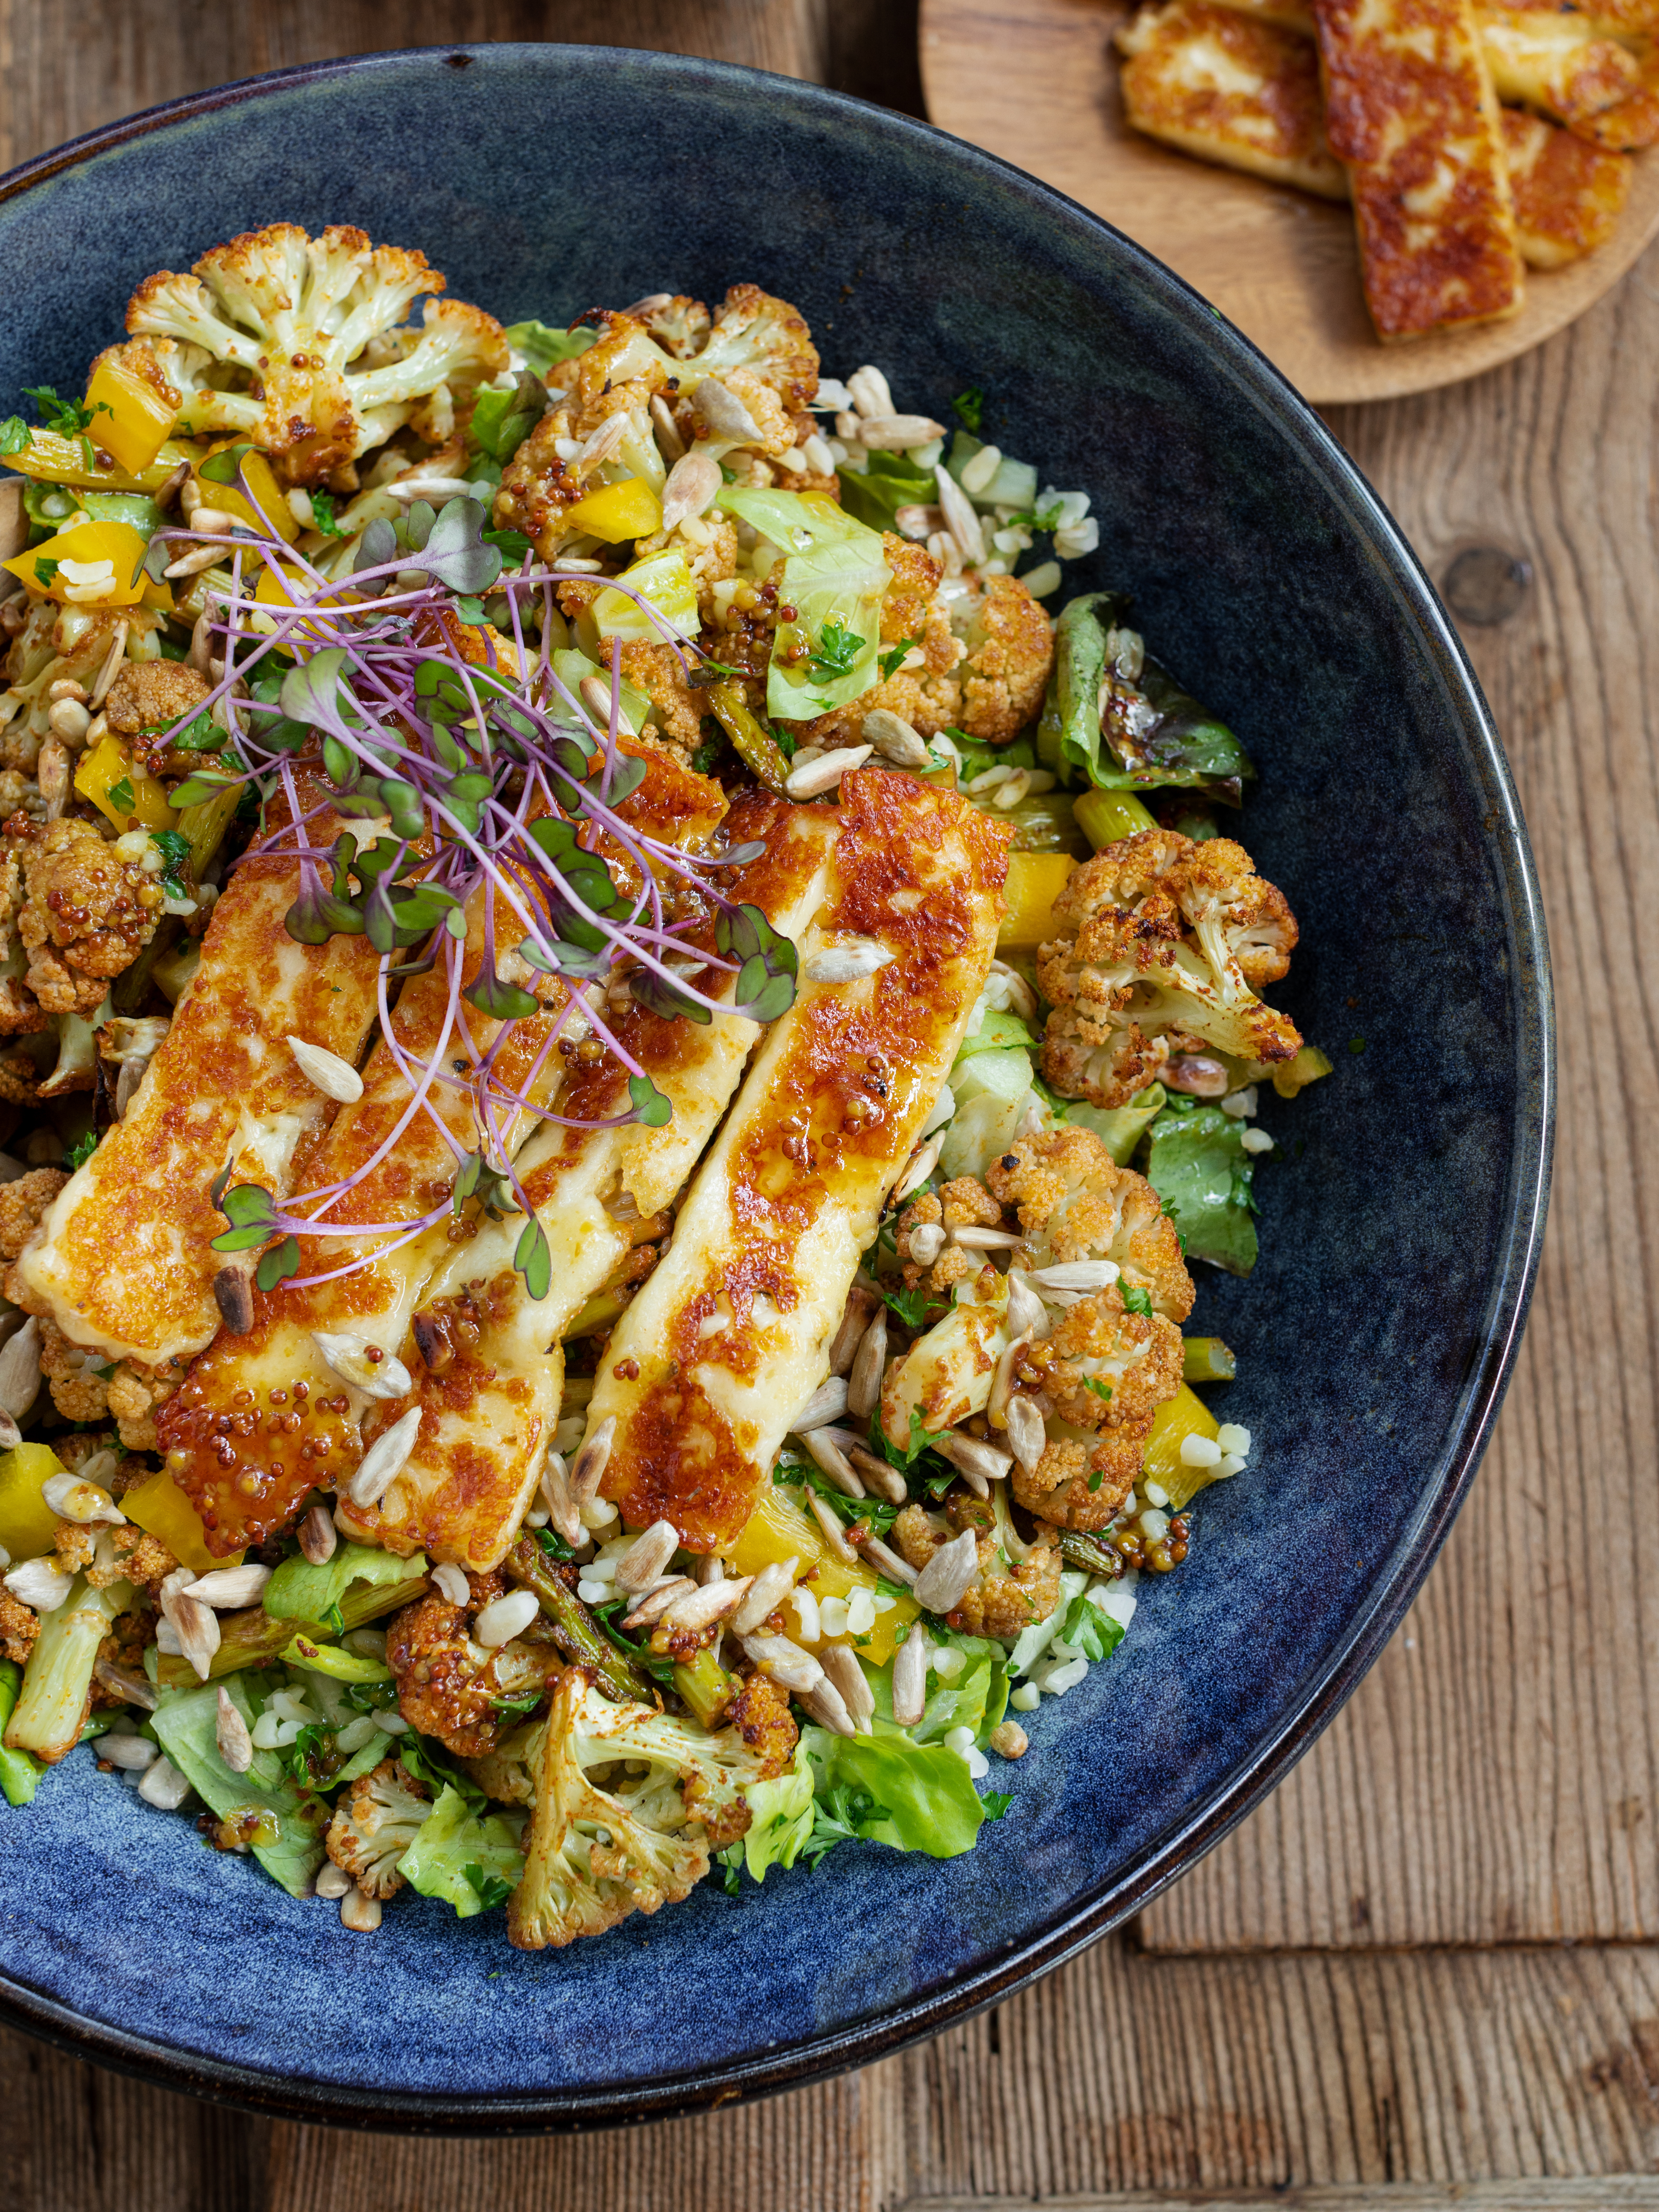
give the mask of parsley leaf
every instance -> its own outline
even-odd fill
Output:
[[[920,1330],[923,1326],[925,1314],[931,1295],[923,1285],[910,1289],[882,1287],[884,1302],[906,1326],[913,1330]]]
[[[70,398],[60,398],[53,386],[45,386],[23,389],[23,396],[33,402],[46,428],[64,437],[75,437],[89,428],[95,411],[112,412],[103,402],[88,410],[82,402]]]
[[[314,490],[310,494],[313,515],[313,527],[321,534],[329,537],[338,537],[343,534],[336,519],[334,497],[325,491]]]
[[[806,663],[806,673],[811,681],[827,684],[853,672],[859,653],[863,650],[866,640],[849,633],[842,624],[825,623],[819,635],[817,649]]]
[[[1104,1402],[1109,1402],[1114,1395],[1111,1387],[1097,1377],[1086,1376],[1083,1378],[1085,1388]]]
[[[1150,1292],[1144,1286],[1124,1284],[1120,1287],[1125,1310],[1149,1318],[1153,1315],[1153,1306]]]
[[[829,1850],[847,1841],[858,1840],[860,1826],[891,1819],[890,1809],[878,1803],[870,1791],[844,1784],[814,1800],[812,1833],[802,1848],[802,1855],[816,1869]]]
[[[1112,1655],[1126,1633],[1122,1624],[1103,1613],[1085,1591],[1071,1602],[1061,1631],[1061,1640],[1091,1661],[1097,1663]]]
[[[999,1820],[1007,1813],[1013,1801],[1012,1792],[988,1792],[981,1797],[980,1802],[985,1816],[988,1820]]]
[[[484,1910],[489,1911],[505,1903],[512,1893],[512,1885],[494,1874],[486,1874],[480,1864],[467,1862],[462,1868],[463,1876],[477,1895]]]
[[[37,580],[42,587],[49,589],[58,572],[60,563],[55,558],[42,556],[35,561],[34,571]]]
[[[951,404],[953,410],[969,431],[976,434],[981,428],[985,395],[981,387],[971,386],[953,398]]]
[[[20,416],[13,416],[0,422],[0,456],[9,456],[27,449],[31,441],[29,429]]]
[[[99,1140],[98,1133],[90,1129],[65,1150],[64,1164],[72,1173],[88,1159],[97,1146]]]
[[[161,850],[164,865],[161,880],[163,890],[170,897],[183,899],[191,896],[185,871],[191,857],[191,842],[189,837],[176,830],[162,830],[151,832],[151,842]]]
[[[918,636],[908,636],[880,656],[881,672],[884,679],[890,678],[910,650],[921,645],[923,641]]]
[[[107,795],[110,805],[119,814],[132,815],[136,803],[132,783],[129,776],[124,776],[109,788]]]

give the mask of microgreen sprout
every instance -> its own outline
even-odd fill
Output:
[[[236,784],[252,787],[276,823],[249,851],[298,860],[299,888],[285,926],[301,944],[362,933],[380,957],[380,1037],[411,1091],[408,1107],[372,1157],[343,1182],[280,1202],[268,1189],[219,1180],[212,1196],[229,1224],[213,1247],[228,1254],[266,1245],[255,1279],[266,1290],[300,1267],[299,1240],[390,1238],[343,1267],[300,1279],[300,1288],[365,1266],[465,1205],[527,1218],[514,1261],[534,1297],[546,1294],[551,1255],[513,1167],[514,1139],[541,1117],[570,1127],[663,1126],[673,1109],[617,1035],[614,1010],[625,994],[659,1016],[706,1023],[728,1011],[770,1022],[793,1001],[797,953],[757,908],[726,897],[716,872],[758,857],[759,844],[696,856],[637,827],[626,811],[647,764],[622,748],[620,648],[611,643],[609,718],[600,732],[538,646],[535,616],[575,574],[535,565],[528,549],[508,574],[481,503],[465,495],[371,523],[358,539],[349,574],[326,574],[269,526],[223,538],[231,577],[217,592],[213,629],[224,673],[177,736],[215,715],[229,726],[228,750],[171,793],[175,807],[194,805]],[[441,1132],[457,1164],[453,1193],[416,1221],[340,1223],[331,1215],[422,1111]],[[627,1076],[628,1110],[593,1124],[561,1116],[549,1061],[560,1045],[593,1038]],[[437,969],[447,991],[435,1045],[422,1060],[400,1044],[390,1018],[397,981]],[[253,513],[263,514],[235,447],[204,464],[203,476],[236,485]],[[699,649],[635,589],[614,579],[610,587],[633,599],[683,661]],[[172,525],[156,532],[146,565],[156,574],[202,535]],[[468,1093],[479,1140],[471,1152],[457,1139],[442,1094]],[[298,753],[328,786],[325,802],[305,805],[295,773]],[[473,631],[485,592],[506,602],[501,633]],[[278,579],[287,599],[257,599],[248,579],[260,569]],[[320,844],[313,831],[328,816],[351,824]]]

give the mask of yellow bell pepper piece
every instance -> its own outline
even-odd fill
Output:
[[[154,493],[162,486],[182,462],[196,462],[201,449],[179,441],[167,440],[148,465],[133,471],[118,466],[87,465],[87,450],[80,440],[33,428],[27,447],[6,458],[9,467],[39,480],[60,483],[71,488],[132,493]],[[88,432],[88,446],[95,452],[101,438]]]
[[[200,1573],[242,1562],[241,1551],[223,1559],[210,1553],[198,1511],[165,1469],[159,1470],[124,1493],[118,1502],[128,1520],[167,1546],[181,1565]]]
[[[142,471],[154,461],[172,431],[176,413],[165,398],[128,367],[106,358],[97,364],[88,386],[84,404],[95,414],[88,434],[124,470]]]
[[[1141,801],[1127,792],[1092,789],[1075,800],[1073,811],[1078,823],[1096,850],[1157,825],[1154,817]]]
[[[82,756],[74,776],[76,791],[95,805],[122,832],[136,825],[154,830],[176,827],[177,817],[158,778],[136,769],[128,753],[112,734],[107,732],[90,752]]]
[[[662,511],[657,493],[641,478],[628,478],[590,493],[567,512],[566,521],[572,529],[610,543],[620,543],[650,535],[661,528]]]
[[[195,487],[204,504],[237,518],[265,537],[274,533],[290,544],[296,542],[301,530],[264,456],[252,449],[242,457],[241,471],[264,514],[260,514],[234,484],[222,484],[197,476]],[[210,457],[244,441],[222,439],[210,449]]]
[[[999,934],[999,951],[1033,951],[1057,934],[1053,916],[1054,902],[1079,863],[1071,854],[1018,853],[1010,854],[1005,895],[1007,909]]]
[[[65,1470],[56,1455],[45,1444],[24,1442],[0,1457],[0,1544],[15,1564],[52,1551],[58,1517],[40,1494],[46,1480]]]
[[[140,572],[147,545],[143,534],[128,524],[112,520],[88,520],[64,531],[6,562],[3,567],[20,578],[33,594],[46,596],[59,605],[68,605],[69,576],[42,564],[69,562],[90,567],[109,562],[110,581],[94,599],[74,602],[101,607],[134,606],[143,599],[149,580]]]
[[[766,1490],[738,1540],[734,1558],[737,1573],[751,1576],[770,1563],[797,1556],[805,1571],[819,1570],[808,1587],[819,1600],[830,1595],[847,1597],[860,1588],[875,1592],[878,1578],[875,1570],[862,1562],[849,1565],[833,1553],[817,1522],[782,1489],[772,1485]],[[854,1643],[859,1656],[872,1665],[881,1665],[893,1655],[896,1629],[916,1617],[918,1607],[908,1595],[895,1601],[890,1609],[878,1612],[867,1639]]]
[[[1144,1464],[1143,1479],[1155,1481],[1167,1494],[1170,1510],[1180,1510],[1216,1476],[1212,1468],[1188,1466],[1181,1458],[1181,1444],[1188,1435],[1215,1440],[1220,1425],[1193,1390],[1184,1382],[1174,1397],[1159,1406],[1155,1414]]]

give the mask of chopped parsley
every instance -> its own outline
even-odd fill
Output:
[[[43,588],[49,589],[58,574],[60,564],[57,559],[47,556],[42,556],[35,561],[34,572],[37,580]]]
[[[953,398],[951,404],[953,410],[968,430],[976,435],[982,425],[985,394],[981,387],[970,386]]]
[[[919,636],[908,636],[880,656],[881,672],[884,679],[891,678],[909,651],[921,644],[922,641]]]
[[[161,852],[164,863],[161,878],[162,889],[168,897],[186,900],[191,895],[186,872],[191,855],[191,842],[187,836],[175,830],[151,832],[151,841]]]
[[[806,673],[812,682],[828,684],[854,672],[859,653],[863,650],[866,641],[840,624],[826,623],[820,634],[817,651],[806,662]]]
[[[325,536],[337,537],[343,534],[336,518],[334,496],[325,491],[313,490],[310,495],[313,528]]]
[[[511,1894],[513,1886],[498,1875],[489,1874],[477,1863],[467,1863],[462,1868],[463,1876],[477,1895],[484,1910],[489,1911],[505,1903]]]
[[[1149,1291],[1143,1286],[1126,1284],[1120,1286],[1125,1310],[1146,1317],[1152,1317],[1153,1311],[1152,1301]]]
[[[89,1158],[98,1145],[99,1138],[97,1131],[90,1129],[68,1147],[64,1154],[64,1166],[73,1173]]]
[[[110,806],[118,813],[129,816],[133,813],[136,804],[134,791],[131,778],[125,775],[108,789],[107,796]]]

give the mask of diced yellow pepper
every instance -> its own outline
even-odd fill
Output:
[[[3,563],[37,596],[43,594],[59,605],[68,605],[69,580],[59,568],[42,569],[42,563],[110,564],[111,581],[94,599],[75,602],[104,608],[137,605],[144,597],[148,580],[140,569],[146,550],[146,538],[131,525],[113,520],[88,520],[58,533]]]
[[[1212,1468],[1188,1466],[1181,1457],[1181,1444],[1188,1435],[1215,1440],[1220,1425],[1193,1390],[1183,1382],[1175,1397],[1159,1406],[1155,1414],[1144,1463],[1143,1480],[1149,1478],[1165,1491],[1171,1511],[1182,1510],[1200,1490],[1216,1479]]]
[[[53,1535],[58,1517],[40,1497],[42,1485],[52,1475],[65,1471],[57,1455],[45,1444],[24,1442],[0,1457],[0,1544],[15,1563],[39,1556],[53,1549]]]
[[[88,386],[84,403],[89,410],[107,410],[95,415],[88,434],[121,467],[131,472],[142,471],[154,461],[172,431],[176,412],[163,396],[120,362],[107,357],[97,363]]]
[[[118,466],[88,465],[87,451],[95,450],[100,441],[89,432],[86,447],[81,440],[34,428],[27,448],[6,457],[8,466],[32,477],[74,488],[109,491],[152,493],[159,489],[183,461],[195,462],[201,449],[178,441],[167,440],[148,465],[134,471]]]
[[[136,825],[154,830],[176,827],[177,818],[159,779],[135,768],[131,757],[112,733],[106,733],[91,751],[82,756],[74,776],[76,791],[96,805],[122,832]]]
[[[806,1571],[817,1565],[817,1572],[808,1586],[819,1600],[830,1595],[846,1597],[860,1589],[875,1592],[878,1578],[875,1570],[862,1562],[850,1565],[836,1556],[816,1522],[781,1487],[770,1486],[763,1494],[735,1548],[734,1561],[738,1575],[754,1575],[769,1563],[797,1556]],[[872,1665],[881,1665],[893,1655],[896,1629],[916,1617],[918,1607],[908,1595],[895,1601],[890,1609],[878,1612],[868,1638],[855,1644],[860,1656]],[[817,1646],[797,1636],[809,1649]]]
[[[1074,817],[1096,850],[1157,825],[1154,817],[1141,801],[1127,792],[1092,789],[1075,800]]]
[[[125,1492],[118,1502],[128,1520],[163,1543],[183,1565],[198,1573],[240,1563],[244,1554],[239,1552],[223,1559],[210,1553],[199,1516],[193,1504],[163,1468]]]
[[[566,523],[572,529],[613,544],[651,535],[661,528],[662,511],[657,493],[641,478],[628,478],[590,493],[566,513]]]
[[[288,569],[269,560],[261,570],[254,594],[256,602],[284,612],[302,603],[315,586],[302,571]],[[298,658],[297,648],[306,644],[320,645],[327,641],[324,627],[307,623],[295,625],[275,650]],[[320,605],[344,605],[352,598],[349,587],[343,586],[338,592],[325,595]],[[252,626],[268,635],[275,625],[256,615],[252,619]]]
[[[265,537],[274,533],[290,544],[297,541],[302,527],[294,515],[264,455],[251,449],[242,456],[241,472],[264,514],[260,514],[234,484],[223,484],[196,477],[196,488],[204,505],[231,514]],[[210,448],[210,457],[245,441],[221,440]]]
[[[1056,934],[1053,909],[1054,901],[1079,862],[1069,854],[1016,852],[1010,854],[1005,895],[1007,908],[999,934],[999,951],[1033,951]]]

